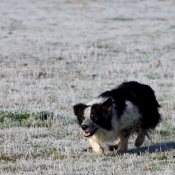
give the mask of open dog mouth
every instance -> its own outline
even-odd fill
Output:
[[[93,135],[97,130],[97,128],[95,129],[94,130],[90,132],[88,131],[84,131],[84,137],[89,137],[93,136]]]

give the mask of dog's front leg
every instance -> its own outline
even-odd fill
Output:
[[[124,129],[122,130],[121,131],[119,135],[118,146],[117,152],[119,153],[122,153],[126,151],[127,149],[129,137],[131,133],[131,129]]]
[[[93,151],[97,153],[98,155],[103,156],[104,154],[104,150],[96,140],[92,138],[89,138],[89,141],[92,147]]]

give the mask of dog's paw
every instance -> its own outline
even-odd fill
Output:
[[[136,147],[140,147],[143,143],[145,139],[143,138],[145,137],[137,137],[136,142],[135,140],[135,145]]]
[[[118,145],[109,145],[108,147],[109,151],[114,151],[118,149]]]
[[[122,155],[127,151],[125,150],[117,150],[116,153],[118,155]]]
[[[124,151],[116,151],[118,150],[114,151],[112,155],[110,156],[113,157],[122,155],[126,152]]]
[[[105,155],[104,149],[101,147],[99,151],[98,150],[97,154],[102,157]]]
[[[88,152],[92,150],[92,147],[88,147],[88,148],[82,150],[82,152]]]

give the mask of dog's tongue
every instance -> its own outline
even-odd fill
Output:
[[[84,132],[84,136],[86,136],[86,137],[90,135],[90,132]]]

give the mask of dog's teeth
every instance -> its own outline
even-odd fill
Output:
[[[90,132],[84,132],[85,137],[86,136],[89,136],[90,134]]]

